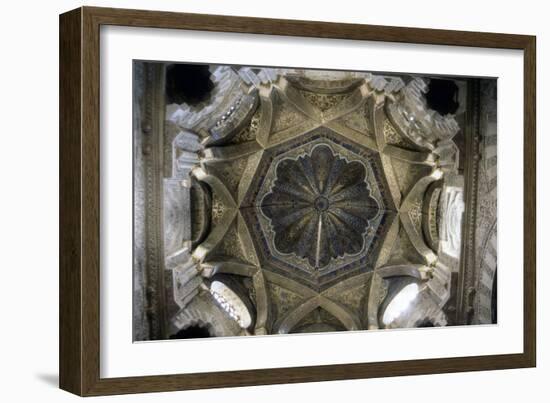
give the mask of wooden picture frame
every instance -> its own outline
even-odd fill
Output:
[[[148,11],[84,7],[60,15],[60,388],[84,396],[275,384],[440,373],[534,367],[536,363],[536,120],[536,41],[534,36],[334,23]],[[201,373],[115,378],[100,378],[99,256],[100,234],[99,112],[100,29],[102,25],[160,28],[359,40],[523,50],[524,54],[524,248],[523,286],[524,306],[523,353],[497,355],[283,368],[246,370],[213,373]]]

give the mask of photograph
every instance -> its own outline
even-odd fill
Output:
[[[133,187],[133,239],[133,342],[219,337],[256,336],[497,324],[497,78],[392,72],[307,69],[296,67],[200,64],[181,61],[132,60]]]

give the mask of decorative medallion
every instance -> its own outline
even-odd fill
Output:
[[[261,210],[270,220],[272,228],[275,233],[274,246],[280,253],[287,254],[292,253],[298,257],[307,259],[311,267],[320,268],[327,266],[332,259],[348,255],[356,255],[363,250],[365,243],[364,236],[369,226],[369,221],[376,217],[379,211],[379,206],[376,200],[371,197],[369,187],[366,181],[366,167],[358,161],[349,162],[333,153],[328,145],[319,145],[313,149],[311,153],[294,159],[284,159],[277,164],[276,171],[277,178],[273,184],[272,190],[262,199]]]
[[[396,211],[389,193],[378,153],[359,145],[352,144],[337,133],[325,127],[319,127],[301,136],[264,151],[248,193],[243,200],[242,214],[252,234],[263,270],[272,271],[300,282],[314,289],[321,289],[358,273],[372,270],[382,241]]]

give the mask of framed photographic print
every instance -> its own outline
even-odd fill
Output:
[[[83,7],[60,16],[60,387],[82,396],[529,367],[536,363],[535,263],[535,37],[531,36]]]

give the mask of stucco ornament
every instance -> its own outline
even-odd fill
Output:
[[[318,145],[310,153],[294,159],[282,159],[276,169],[277,177],[270,192],[263,198],[261,208],[263,213],[269,218],[275,235],[274,244],[279,252],[287,254],[292,253],[301,258],[307,258],[310,265],[316,268],[322,268],[329,264],[332,259],[347,255],[353,255],[361,252],[364,247],[364,235],[369,227],[369,222],[379,213],[379,205],[371,195],[366,179],[366,170],[364,165],[357,161],[349,161],[337,155],[326,145]]]

